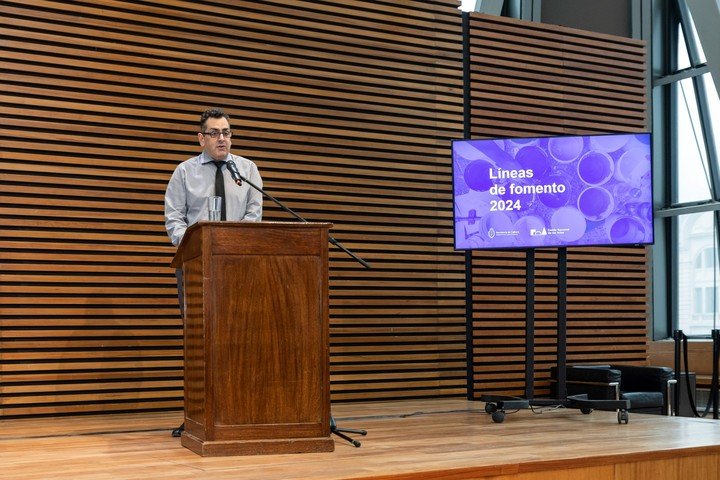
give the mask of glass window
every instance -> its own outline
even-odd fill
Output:
[[[682,26],[678,23],[677,28],[678,47],[677,54],[677,70],[681,70],[686,69],[691,67],[691,65],[683,32]]]
[[[695,315],[703,313],[702,312],[702,308],[703,302],[702,300],[703,292],[702,288],[695,288],[694,291],[694,303],[693,301],[694,307],[693,312]]]
[[[701,126],[694,85],[692,79],[685,79],[677,83],[674,89],[674,110],[676,114],[677,128],[677,133],[674,156],[676,160],[674,169],[677,186],[677,196],[672,200],[675,204],[708,200],[711,198],[710,179],[705,152],[705,143]]]
[[[692,21],[692,13],[688,14],[689,23],[684,30],[682,25],[678,25],[680,35],[678,35],[681,46],[684,49],[681,51],[687,52],[687,47],[683,33],[689,37],[694,45],[696,45],[698,49],[698,64],[706,63],[706,59],[701,42],[699,40],[695,26],[694,21]],[[678,60],[681,61],[682,57],[680,49],[678,52]],[[678,65],[678,69],[686,68],[691,66],[689,62],[684,68]]]
[[[714,260],[713,256],[714,252],[714,248],[710,247],[703,250],[700,253],[696,258],[695,263],[695,268],[697,269],[712,268],[714,264]]]
[[[677,240],[676,244],[678,256],[677,275],[677,309],[678,328],[691,335],[708,335],[715,326],[715,294],[717,282],[719,278],[716,257],[716,240],[713,211],[684,215],[677,217]]]
[[[713,135],[714,141],[713,143],[715,148],[714,153],[715,158],[720,158],[720,98],[712,76],[710,73],[706,73],[701,77],[708,105],[708,109],[710,124],[708,130],[710,135]]]
[[[667,74],[670,81],[655,89],[655,94],[665,95],[669,87],[670,121],[664,123],[663,133],[670,143],[671,148],[666,159],[669,167],[667,171],[672,183],[672,196],[664,202],[673,207],[694,206],[696,214],[679,208],[672,214],[669,224],[673,240],[667,251],[672,250],[671,282],[667,288],[674,288],[672,328],[682,329],[688,335],[709,335],[713,329],[720,327],[716,310],[720,275],[718,267],[718,228],[713,204],[720,202],[720,192],[713,189],[712,174],[719,172],[717,145],[720,140],[720,100],[709,73],[699,75],[689,68],[702,68],[706,59],[685,0],[672,0],[677,16],[668,15],[668,32],[675,37],[674,47],[668,50],[676,52],[675,58],[669,59]],[[672,76],[681,70],[686,70],[684,76],[696,74],[685,79],[682,75]]]
[[[715,289],[711,286],[707,286],[709,287],[705,287],[705,291],[704,306],[703,313],[711,315],[715,312]]]

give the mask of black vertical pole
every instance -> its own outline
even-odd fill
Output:
[[[463,79],[463,134],[465,139],[471,138],[471,91],[470,52],[470,16],[469,12],[462,12],[462,46],[463,50],[462,57]]]
[[[474,354],[473,311],[472,259],[472,251],[469,250],[465,252],[465,307],[466,329],[466,395],[468,400],[474,400],[475,393],[474,380]],[[470,36],[469,19],[469,12],[462,12],[463,72],[463,137],[467,139],[471,137],[470,75],[470,65],[469,40]]]
[[[673,398],[673,409],[676,416],[680,415],[679,411],[681,380],[681,366],[682,330],[673,330],[674,350],[674,378],[676,381]],[[689,376],[686,371],[685,380],[689,382]]]
[[[466,329],[466,396],[468,400],[474,400],[475,393],[474,378],[474,354],[473,307],[472,262],[472,255],[471,251],[465,251],[465,307]]]
[[[531,401],[534,397],[534,306],[535,302],[534,298],[535,294],[535,251],[529,248],[526,252],[526,312],[525,359],[526,363],[525,368],[525,398]]]
[[[566,375],[567,331],[567,249],[564,247],[558,248],[557,271],[557,317],[558,315],[556,336],[557,342],[557,386],[558,398],[564,400],[567,396]]]
[[[471,251],[465,251],[465,307],[466,329],[466,396],[468,400],[474,400],[475,395],[474,372],[474,350],[473,307],[472,264],[472,255]]]
[[[711,391],[713,406],[713,419],[719,419],[719,408],[718,401],[720,396],[718,391],[720,386],[718,376],[718,362],[720,359],[720,330],[714,329],[712,330],[713,350],[713,363],[712,370]]]

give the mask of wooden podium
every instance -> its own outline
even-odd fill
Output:
[[[203,456],[321,452],[334,451],[334,443],[330,436],[328,279],[328,230],[332,224],[271,222],[255,223],[229,222],[201,222],[188,229],[172,263],[173,268],[183,268],[185,314],[184,325],[185,387],[184,391],[185,429],[181,439],[181,445]]]

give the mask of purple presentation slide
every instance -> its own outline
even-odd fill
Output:
[[[453,162],[454,220],[455,248],[460,249],[488,249],[645,244],[653,242],[652,178],[651,137],[649,133],[575,136],[518,138],[482,140],[457,140],[452,143]]]

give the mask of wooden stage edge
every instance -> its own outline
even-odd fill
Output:
[[[629,424],[618,425],[615,412],[594,412],[588,415],[569,409],[523,410],[507,416],[503,424],[495,424],[485,412],[483,403],[456,399],[428,399],[333,405],[333,414],[340,427],[368,429],[367,437],[355,436],[363,445],[358,449],[335,436],[335,452],[325,453],[217,457],[202,457],[181,446],[179,439],[170,437],[170,430],[183,420],[180,412],[147,413],[11,420],[0,420],[0,477],[4,480],[61,479],[303,479],[324,480],[347,479],[401,480],[420,479],[566,480],[645,480],[720,479],[720,423],[714,420],[631,414]]]

